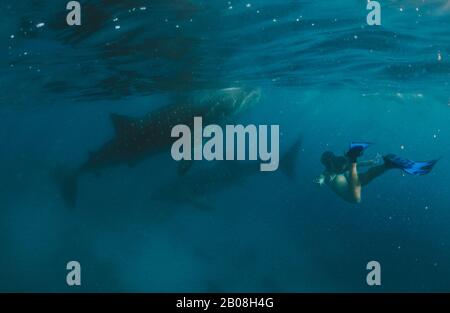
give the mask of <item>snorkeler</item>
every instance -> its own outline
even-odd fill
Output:
[[[338,196],[347,201],[353,203],[361,203],[361,189],[368,184],[374,179],[385,173],[388,169],[400,169],[409,174],[418,176],[428,174],[432,169],[438,160],[434,160],[425,162],[417,162],[402,158],[393,154],[389,154],[382,157],[385,163],[378,165],[376,160],[362,161],[356,161],[362,155],[365,149],[369,147],[371,143],[355,142],[350,144],[350,147],[345,156],[336,156],[333,152],[329,151],[324,152],[321,157],[321,163],[325,166],[325,170],[315,182],[321,185],[327,184]],[[365,173],[358,173],[358,167],[371,166]]]

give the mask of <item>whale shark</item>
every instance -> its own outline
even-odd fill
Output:
[[[68,171],[58,170],[55,174],[67,206],[74,207],[76,202],[77,184],[78,178],[85,173],[93,173],[98,175],[105,169],[124,164],[133,167],[142,161],[152,156],[169,149],[175,139],[171,137],[171,130],[176,125],[181,124],[192,125],[194,116],[202,116],[206,122],[220,124],[235,118],[259,102],[261,95],[260,88],[231,87],[222,89],[193,92],[182,101],[159,108],[141,117],[133,117],[112,113],[110,117],[115,132],[113,138],[102,145],[98,150],[91,152],[87,160],[74,170]],[[181,176],[188,171],[192,162],[181,162],[177,171]]]
[[[194,169],[187,174],[165,184],[154,190],[150,195],[150,201],[180,205],[187,204],[201,210],[210,210],[214,207],[210,204],[215,202],[209,197],[233,186],[238,186],[243,183],[250,177],[256,175],[272,175],[275,173],[261,172],[257,161],[247,161],[225,162],[217,161],[201,168]],[[298,158],[302,145],[303,136],[299,134],[294,141],[282,155],[280,161],[280,170],[291,182],[295,179],[298,163]]]

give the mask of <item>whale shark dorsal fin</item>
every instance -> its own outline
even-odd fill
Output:
[[[132,129],[137,126],[136,119],[135,119],[131,117],[114,113],[113,112],[110,116],[112,123],[118,137],[126,136],[127,133]]]
[[[295,141],[289,148],[281,158],[280,163],[280,168],[283,173],[290,179],[294,179],[295,177],[296,168],[298,161],[298,155],[302,146],[303,138],[302,134],[299,134],[296,139]]]

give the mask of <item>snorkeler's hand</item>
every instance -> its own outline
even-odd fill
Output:
[[[323,176],[322,176],[318,178],[317,178],[314,180],[312,181],[315,183],[320,185],[318,186],[322,186],[325,182],[325,180]]]
[[[377,165],[381,163],[382,158],[381,154],[377,153],[377,154],[374,159],[369,160],[365,161],[358,162],[358,165],[361,166],[372,166]]]
[[[374,157],[373,164],[376,165],[377,165],[381,163],[383,159],[382,160],[382,155],[379,153],[377,153],[375,159]]]

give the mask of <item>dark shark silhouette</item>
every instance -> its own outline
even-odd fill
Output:
[[[168,149],[175,139],[171,137],[171,129],[179,123],[193,127],[193,117],[201,116],[206,124],[220,124],[236,116],[259,101],[261,94],[260,89],[242,88],[235,87],[211,91],[194,92],[181,104],[170,105],[156,110],[140,118],[136,118],[117,114],[111,114],[111,120],[115,130],[115,136],[96,151],[91,153],[88,159],[77,169],[68,173],[56,173],[60,184],[65,202],[71,207],[75,206],[77,189],[77,181],[80,175],[88,172],[98,174],[104,169],[123,164],[127,164],[132,167],[147,158]],[[181,162],[178,170],[179,174],[184,174],[189,168],[192,163]]]
[[[216,162],[212,165],[201,169],[197,168],[194,170],[172,182],[163,185],[151,194],[151,200],[179,204],[189,204],[199,209],[208,210],[212,208],[211,201],[206,198],[211,195],[242,182],[247,178],[254,175],[271,175],[274,173],[261,173],[259,163],[254,161],[226,161],[224,162]],[[294,180],[298,161],[298,157],[302,144],[302,137],[300,134],[291,146],[285,151],[280,160],[280,171],[290,179]]]

